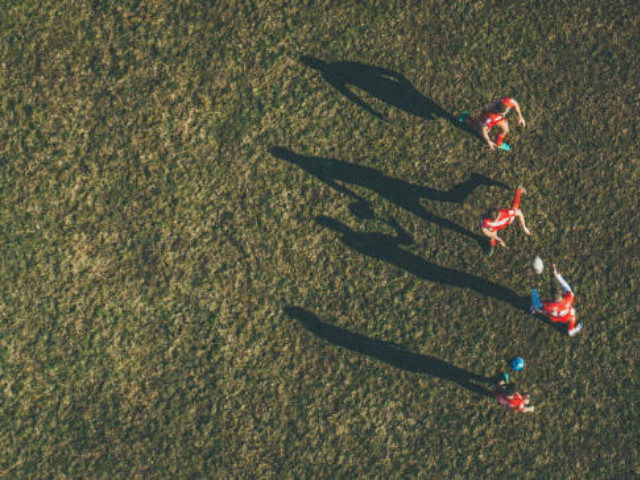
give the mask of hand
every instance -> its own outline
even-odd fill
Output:
[[[526,125],[525,119],[521,116],[518,119],[518,125],[521,125],[523,127],[527,126]]]
[[[527,228],[523,228],[523,232],[527,235],[529,235],[527,236],[531,235],[530,229],[529,231]]]
[[[504,248],[506,248],[507,247],[505,242],[501,239],[500,238],[496,238],[496,239],[500,245]]]
[[[488,143],[490,150],[495,150],[496,146],[497,145],[493,142],[490,142]]]
[[[554,275],[558,275],[558,272],[555,264],[552,264],[552,267]]]

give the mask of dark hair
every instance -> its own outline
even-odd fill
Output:
[[[498,209],[494,207],[490,209],[484,214],[484,218],[487,218],[493,221],[495,221],[498,217]]]
[[[494,104],[488,109],[490,113],[493,113],[500,114],[506,111],[507,108],[503,101],[499,101]]]
[[[515,384],[511,383],[509,383],[502,386],[502,393],[506,396],[511,396],[515,394],[516,393],[516,389]]]

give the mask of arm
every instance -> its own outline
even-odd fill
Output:
[[[568,292],[567,291],[573,294],[571,288],[568,283],[558,272],[556,268],[555,264],[553,264],[553,272],[556,279],[559,283],[563,291],[564,292]]]
[[[524,216],[521,211],[517,208],[516,215],[523,232],[527,235],[530,235],[531,233],[526,226]]]
[[[526,124],[525,120],[522,115],[518,102],[514,99],[512,99],[512,103],[515,110],[518,116],[518,124],[524,127]]]
[[[573,294],[571,288],[564,278],[559,274],[555,274],[555,276],[560,285],[561,285],[563,292],[569,292]]]
[[[490,149],[493,150],[495,149],[495,144],[493,143],[489,137],[487,127],[481,126],[480,130],[483,137]]]

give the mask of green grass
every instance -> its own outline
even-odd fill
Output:
[[[638,302],[640,258],[638,198],[640,167],[637,119],[640,12],[635,2],[438,1],[428,2],[118,2],[6,2],[0,14],[0,318],[0,477],[401,477],[630,478],[640,476]],[[534,253],[556,263],[575,290],[585,330],[573,340],[504,301],[433,278],[433,269],[478,277],[524,297],[533,280],[527,264]],[[534,236],[526,239],[514,226],[504,235],[510,247],[489,259],[462,229],[477,233],[480,212],[495,202],[508,203],[510,191],[480,185],[461,204],[411,196],[422,187],[446,192],[475,173],[529,189],[522,207]],[[467,108],[474,112],[502,93],[518,98],[528,127],[511,127],[511,153],[492,152],[445,119]],[[515,353],[528,362],[517,384],[533,396],[536,414],[513,415],[458,382],[456,375],[492,376]],[[401,74],[409,87],[401,89],[365,72],[355,76],[363,88],[348,87],[382,119],[342,94],[329,77],[301,62],[303,55],[325,62],[352,62]],[[413,240],[409,245],[390,245],[394,223]],[[285,149],[298,159],[297,164],[272,153]],[[553,287],[547,271],[541,286],[546,293]]]

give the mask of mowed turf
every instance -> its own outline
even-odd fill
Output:
[[[640,476],[638,343],[640,246],[638,238],[640,9],[635,1],[244,2],[82,2],[6,2],[0,13],[0,241],[0,477],[211,477],[630,478]],[[528,126],[520,129],[511,115],[510,152],[492,151],[452,121],[463,109],[474,113],[501,94],[518,99]],[[584,330],[573,339],[525,311],[526,297],[536,281],[546,296],[552,293],[551,261],[574,288]],[[527,239],[514,224],[504,235],[509,247],[487,259],[478,240],[479,213],[491,205],[507,205],[518,183],[528,188],[521,206],[533,235]],[[531,395],[537,411],[530,415],[508,413],[487,396],[488,380],[516,353],[527,363],[515,382]],[[534,254],[546,261],[544,276],[536,278],[528,266]]]

